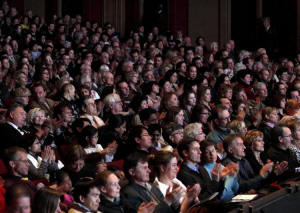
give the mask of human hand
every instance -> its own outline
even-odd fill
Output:
[[[155,208],[157,205],[157,203],[150,201],[152,202],[144,203],[145,202],[141,203],[141,204],[138,209],[137,213],[153,213],[155,209]]]
[[[274,167],[274,172],[277,176],[282,174],[283,173],[288,170],[288,163],[287,161],[283,161],[279,163],[279,161],[278,163],[277,161]]]
[[[233,177],[237,175],[239,168],[239,164],[237,163],[231,162],[229,163],[228,163],[226,167],[222,169],[221,174],[221,178],[223,178],[228,175],[230,176],[234,176]]]
[[[267,178],[270,173],[272,172],[274,164],[272,161],[268,160],[266,164],[261,168],[260,172],[260,176],[264,178]]]
[[[218,182],[219,182],[219,181],[221,177],[221,169],[222,171],[221,165],[220,163],[216,163],[216,164],[212,170],[211,171],[212,180],[214,180]]]
[[[184,192],[184,190],[180,185],[176,184],[174,184],[173,187],[172,192],[170,186],[167,190],[167,194],[166,192],[165,200],[169,205],[174,204],[175,204],[175,205],[180,203],[180,199],[182,196]]]

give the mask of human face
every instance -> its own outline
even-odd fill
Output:
[[[125,82],[123,82],[119,84],[119,86],[122,96],[127,97],[129,96],[129,91],[130,91],[127,83]]]
[[[174,94],[172,94],[168,102],[169,107],[170,107],[177,106],[175,107],[179,106],[179,101],[176,95]]]
[[[207,109],[203,109],[201,113],[200,112],[199,121],[203,124],[207,123],[208,119],[210,115],[209,111]]]
[[[172,90],[171,83],[168,81],[166,81],[163,86],[164,91],[167,93],[171,92]]]
[[[170,78],[170,82],[172,83],[176,83],[177,81],[177,73],[173,73],[173,74]]]
[[[232,98],[232,89],[228,89],[225,93],[225,98],[228,98],[230,101]]]
[[[166,169],[162,172],[170,179],[168,180],[172,180],[177,177],[178,170],[177,163],[177,158],[175,157],[173,157],[170,161],[165,168]]]
[[[70,123],[73,119],[73,115],[72,111],[69,107],[65,107],[62,112],[63,117],[63,121],[68,122],[66,123]]]
[[[281,141],[281,146],[284,150],[288,149],[288,148],[291,144],[291,143],[293,140],[292,134],[290,129],[287,127],[283,127],[283,135],[281,137],[280,143]]]
[[[148,101],[147,100],[143,100],[140,105],[141,105],[140,108],[142,110],[148,108]]]
[[[131,174],[135,182],[140,184],[144,184],[148,182],[149,182],[150,178],[150,173],[151,171],[148,166],[148,162],[138,162],[136,167],[131,171]]]
[[[36,97],[38,102],[44,102],[46,97],[46,93],[42,86],[37,86],[39,87],[35,87],[34,90]]]
[[[200,163],[201,161],[201,156],[200,145],[198,141],[195,141],[190,144],[189,149],[187,155],[187,159],[190,163],[195,164]]]
[[[119,178],[113,173],[109,175],[107,179],[107,183],[102,192],[103,193],[110,198],[119,198],[120,196],[120,188],[121,188],[119,184]]]
[[[26,118],[26,113],[22,107],[18,107],[15,109],[16,110],[12,112],[10,116],[12,120],[12,121],[16,126],[21,127],[24,125]]]
[[[30,199],[31,198],[23,196],[25,197],[21,197],[14,199],[11,205],[7,207],[8,211],[8,212],[15,213],[30,213],[31,211]]]
[[[195,106],[196,104],[196,98],[195,93],[190,93],[188,97],[188,104],[191,106]]]
[[[264,150],[264,141],[262,137],[259,136],[253,141],[252,146],[252,150],[258,152],[263,152]]]
[[[159,131],[157,130],[153,132],[152,135],[152,140],[154,144],[157,144],[159,141],[161,135]]]
[[[266,85],[263,85],[258,91],[258,96],[264,98],[266,98],[268,95],[268,91],[266,87]]]
[[[233,156],[234,157],[238,159],[243,159],[241,158],[245,157],[245,151],[244,151],[246,148],[243,143],[243,142],[242,138],[238,137],[236,138],[235,138],[233,143],[231,147],[229,148],[231,153]]]
[[[17,160],[14,161],[14,167],[13,169],[16,175],[22,177],[26,177],[28,174],[29,163],[27,158],[27,154],[24,152],[22,152],[18,151],[17,154]]]
[[[250,74],[246,74],[244,78],[242,80],[245,84],[250,85],[251,81],[251,75]]]
[[[205,136],[206,136],[202,129],[203,128],[199,128],[196,136],[196,140],[199,142],[201,142],[205,140]]]
[[[98,133],[96,133],[96,134],[90,137],[89,140],[90,145],[94,147],[97,145],[98,141],[98,136],[99,138]]]
[[[72,163],[71,166],[71,170],[75,172],[79,172],[84,166],[84,160],[80,160],[82,159],[78,160]]]
[[[205,102],[210,103],[211,99],[211,93],[209,89],[207,89],[204,94],[203,99]]]
[[[125,122],[119,127],[115,128],[115,129],[120,135],[121,136],[125,133],[126,129],[126,122]]]
[[[85,198],[81,197],[82,204],[88,208],[93,212],[96,212],[98,210],[100,201],[100,192],[98,188],[96,187],[94,187],[90,189],[90,191]]]
[[[243,136],[245,136],[247,132],[247,128],[244,121],[243,123],[242,121],[241,127],[240,125],[239,133]]]
[[[119,113],[123,111],[123,107],[122,109],[123,104],[119,96],[117,95],[115,99],[115,104],[114,102],[112,111],[115,113]]]
[[[189,75],[191,79],[196,79],[197,77],[197,68],[193,66],[194,67],[191,67],[189,71]]]
[[[143,129],[141,134],[140,138],[137,138],[137,143],[138,141],[139,147],[143,150],[148,150],[152,145],[152,137],[151,137],[146,129]]]
[[[183,138],[184,134],[183,133],[183,129],[177,129],[179,130],[175,130],[170,136],[171,141],[176,144],[180,144],[179,143]]]
[[[30,150],[32,153],[41,153],[41,146],[40,141],[36,138],[33,144],[31,145]]]
[[[299,140],[300,140],[300,126],[298,126],[293,133],[293,135],[294,139]]]
[[[270,122],[274,124],[276,124],[278,122],[279,118],[278,111],[277,110],[273,110],[269,115],[266,115],[266,117],[268,120]]]
[[[49,80],[49,76],[50,78],[49,73],[49,71],[47,70],[43,70],[41,74],[41,79],[44,81],[48,82]]]
[[[279,91],[280,95],[286,95],[287,88],[285,84],[280,84],[279,87]]]
[[[99,161],[98,164],[96,166],[96,174],[98,174],[102,172],[107,170],[107,165],[105,161],[104,160],[103,158],[100,163]]]
[[[97,113],[97,111],[96,104],[95,104],[93,99],[92,98],[88,98],[90,99],[86,100],[86,106],[85,110],[87,114],[94,115],[98,114]]]
[[[223,128],[227,128],[228,125],[231,120],[230,119],[230,112],[229,114],[228,110],[223,110],[220,114],[217,120],[218,120],[218,123],[219,127]]]
[[[245,103],[247,103],[247,101],[248,99],[246,94],[245,91],[240,91],[238,94],[238,95],[237,99]]]
[[[232,105],[229,99],[227,98],[221,98],[220,100],[221,104],[227,108],[229,111],[232,107]]]
[[[184,124],[184,114],[183,110],[179,110],[181,111],[175,116],[174,122],[179,124],[182,125]]]
[[[62,184],[63,186],[62,188],[63,192],[68,193],[70,193],[72,190],[72,182],[69,176],[70,175],[65,174],[63,178]]]
[[[44,124],[45,118],[45,113],[42,111],[38,111],[35,116],[33,122],[34,124],[38,126],[42,126],[43,122]]]
[[[217,160],[217,153],[215,148],[212,144],[211,146],[208,146],[205,150],[204,154],[204,158],[206,163],[215,163]]]

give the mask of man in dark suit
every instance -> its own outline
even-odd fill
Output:
[[[177,148],[180,156],[184,159],[184,162],[182,163],[179,171],[177,177],[185,186],[189,186],[191,187],[196,184],[199,183],[201,187],[201,192],[199,195],[200,200],[207,198],[215,192],[221,191],[222,184],[221,184],[213,178],[212,181],[208,181],[209,177],[202,167],[199,166],[201,159],[200,142],[193,140],[184,140],[179,143]]]
[[[21,129],[24,126],[26,118],[26,113],[21,105],[15,104],[13,104],[8,110],[6,114],[6,121],[5,123],[0,125],[1,145],[0,143],[1,152],[2,152],[7,148],[13,146],[18,146],[24,133]]]

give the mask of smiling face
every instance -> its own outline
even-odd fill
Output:
[[[215,148],[214,145],[209,145],[211,146],[207,146],[204,153],[203,152],[204,156],[204,159],[206,163],[215,163],[217,160],[217,153]]]

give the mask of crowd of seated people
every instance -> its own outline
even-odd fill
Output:
[[[274,187],[273,183],[280,184],[299,177],[300,171],[300,53],[293,58],[269,58],[267,49],[261,48],[254,51],[237,49],[233,40],[229,40],[223,47],[216,42],[208,43],[200,35],[193,44],[190,37],[179,32],[162,32],[156,27],[148,29],[141,25],[124,36],[119,34],[110,22],[102,25],[95,21],[84,20],[81,15],[59,17],[55,16],[48,22],[28,10],[23,14],[19,14],[16,8],[3,1],[0,10],[0,205],[0,212],[106,212],[110,213],[135,212],[143,213],[162,212],[188,212],[191,206],[212,196],[217,195],[207,206],[197,206],[208,212],[225,211],[223,207],[236,195],[241,193],[264,194],[262,188]]]

